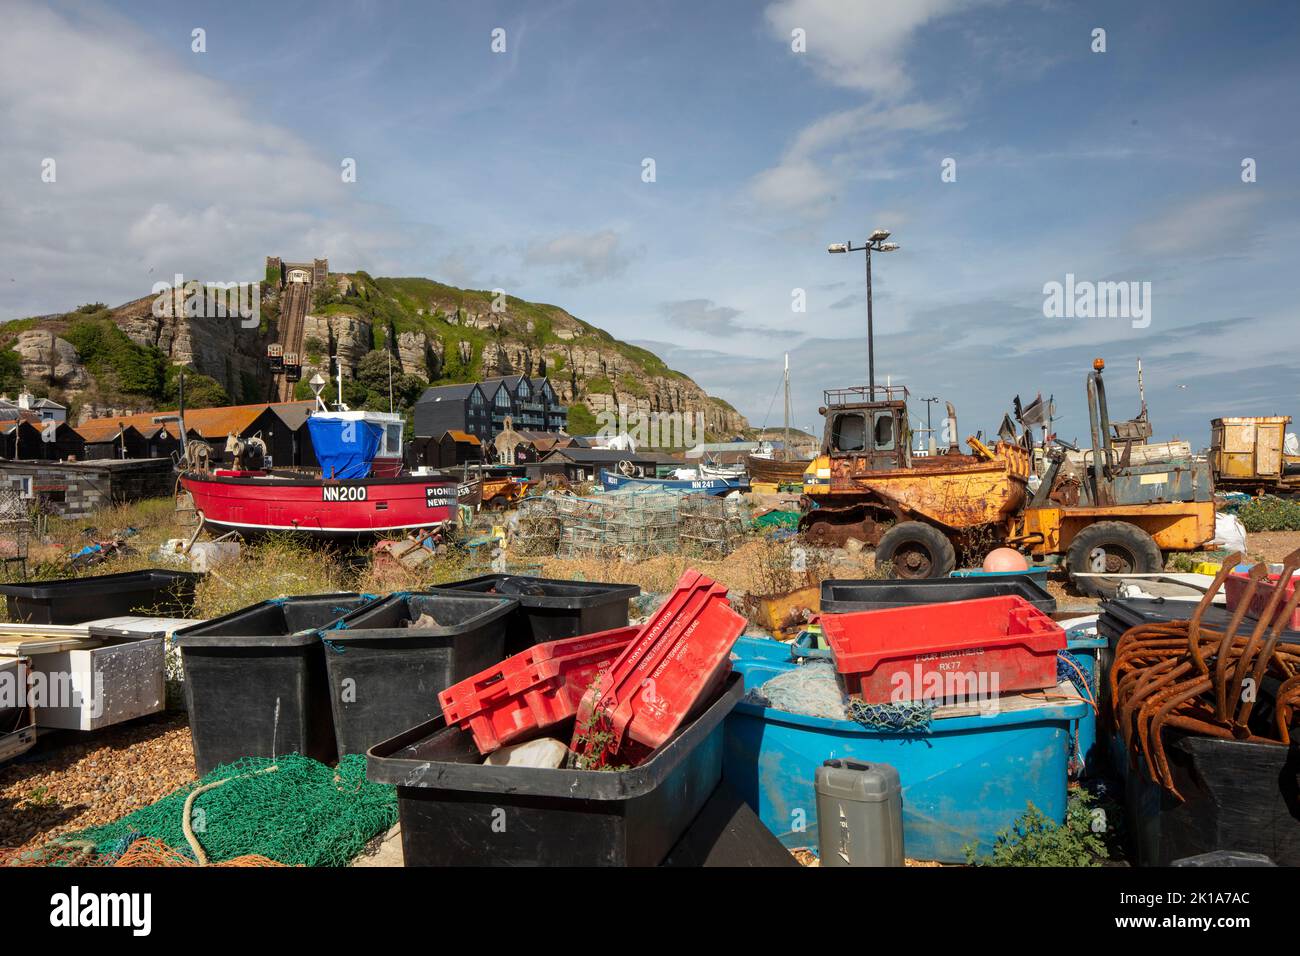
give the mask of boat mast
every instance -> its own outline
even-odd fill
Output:
[[[784,435],[783,460],[790,461],[790,413],[791,409],[790,402],[789,377],[789,355],[785,352],[784,365]]]

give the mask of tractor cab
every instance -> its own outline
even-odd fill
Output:
[[[822,454],[832,459],[853,460],[852,472],[881,471],[911,467],[910,431],[907,408],[908,390],[903,386],[875,386],[873,396],[871,387],[857,386],[824,391],[825,405],[819,410],[825,419]]]

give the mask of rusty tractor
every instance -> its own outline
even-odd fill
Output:
[[[1104,361],[1097,359],[1087,381],[1093,447],[1070,459],[1063,451],[1051,449],[1049,468],[1031,499],[1028,489],[1032,458],[1029,440],[999,441],[991,448],[976,438],[966,439],[972,453],[964,454],[954,440],[939,454],[913,456],[905,386],[875,386],[826,390],[822,451],[805,472],[804,494],[808,506],[799,525],[806,538],[815,544],[838,545],[853,537],[875,547],[877,562],[891,562],[895,576],[906,578],[941,577],[954,570],[958,548],[977,557],[994,547],[1010,545],[1039,558],[1062,556],[1071,572],[1124,574],[1162,571],[1165,551],[1194,551],[1214,536],[1214,509],[1207,466],[1189,454],[1141,444],[1151,433],[1145,410],[1134,420],[1110,422],[1102,374]],[[1098,594],[1106,586],[1076,578],[1080,590]],[[956,435],[956,414],[950,402],[945,432]]]
[[[976,439],[967,439],[974,454],[963,454],[955,441],[940,454],[913,457],[907,407],[908,390],[901,386],[876,386],[872,396],[865,387],[826,390],[822,413],[826,420],[822,452],[806,470],[804,493],[811,507],[802,517],[800,526],[808,540],[818,544],[837,545],[852,537],[875,547],[878,562],[891,561],[896,576],[912,578],[945,576],[956,567],[956,546],[979,538],[1000,541],[1013,534],[1015,520],[1025,503],[1030,466],[1029,452],[1017,445],[1000,441],[992,450]],[[955,410],[948,404],[949,429],[955,429]]]

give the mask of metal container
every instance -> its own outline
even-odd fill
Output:
[[[29,750],[35,745],[36,729],[28,696],[30,676],[30,658],[19,656],[0,656],[0,764]]]
[[[897,769],[889,765],[840,758],[827,760],[816,772],[815,784],[820,862],[823,867],[900,867],[905,866],[901,785]]]
[[[95,730],[164,710],[165,701],[164,668],[165,657],[164,639],[160,636],[142,637],[104,637],[98,646],[39,654],[32,657],[32,671],[45,688],[45,699],[36,702],[35,713],[36,726],[47,729]]]

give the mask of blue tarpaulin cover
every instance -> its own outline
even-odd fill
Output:
[[[380,446],[383,434],[382,427],[375,423],[356,420],[343,420],[312,415],[307,421],[316,457],[320,465],[322,478],[347,479],[365,478],[369,475],[372,462]]]

